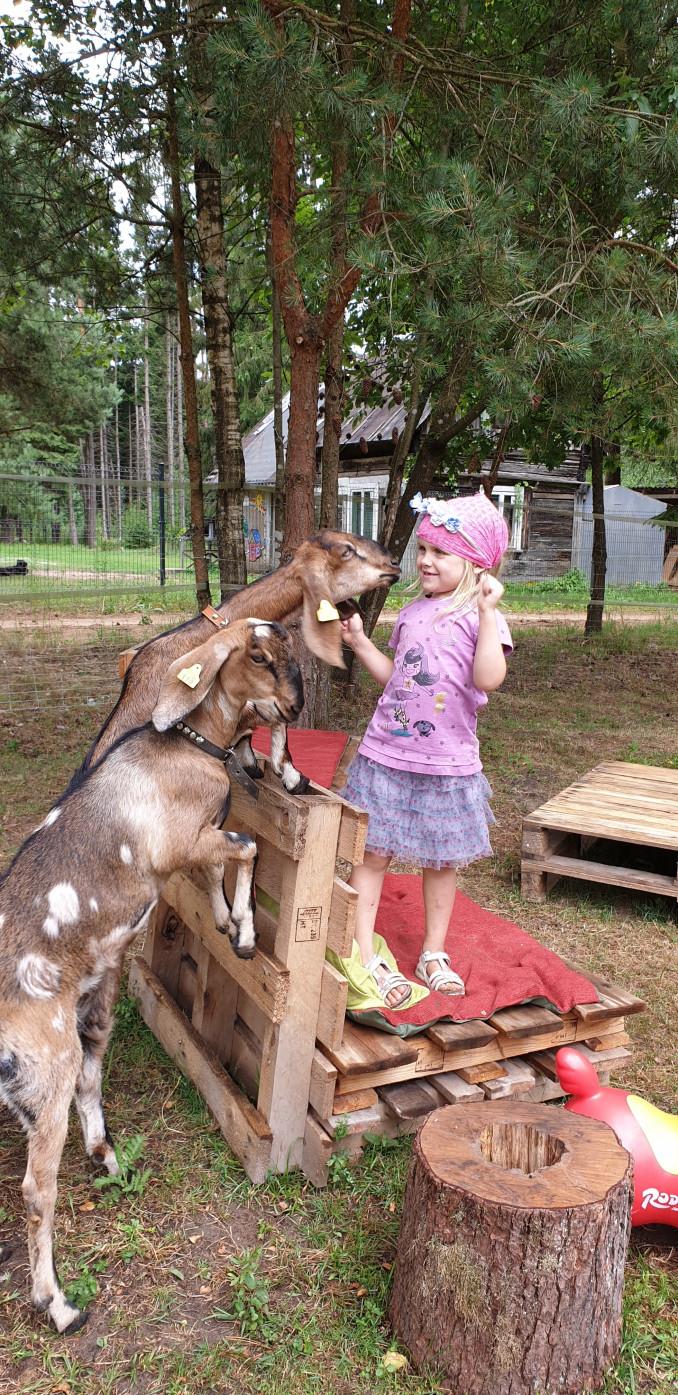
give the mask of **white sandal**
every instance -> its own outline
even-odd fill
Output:
[[[447,992],[445,996],[463,996],[465,992],[465,985],[460,976],[451,969],[450,957],[443,951],[425,951],[421,953],[416,969],[416,977],[421,981],[432,991],[445,991],[446,985],[450,985],[454,991]],[[441,967],[429,970],[427,966],[436,960]]]
[[[364,966],[372,978],[378,994],[386,1007],[392,1010],[403,1007],[408,1002],[412,995],[412,986],[402,973],[392,970],[388,962],[376,952]],[[386,1000],[389,993],[403,988],[407,989],[397,1004],[390,1005]],[[377,979],[377,972],[380,968],[385,972]]]

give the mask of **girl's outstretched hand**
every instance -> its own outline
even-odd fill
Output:
[[[496,608],[499,603],[504,592],[504,588],[497,578],[489,573],[482,580],[477,602],[479,612],[491,611]]]
[[[342,641],[353,649],[356,639],[364,634],[363,622],[360,614],[356,611],[347,619],[341,619]]]

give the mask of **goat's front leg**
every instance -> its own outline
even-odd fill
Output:
[[[235,953],[241,958],[252,958],[255,952],[256,936],[254,925],[253,881],[257,853],[255,841],[246,835],[206,827],[201,832],[192,852],[191,865],[202,867],[208,877],[210,903],[215,919],[216,928],[222,933],[228,933]],[[235,860],[238,864],[233,903],[230,907],[223,892],[223,877],[224,863]]]
[[[32,1280],[32,1301],[39,1312],[47,1312],[60,1333],[77,1331],[86,1320],[87,1314],[68,1302],[60,1285],[53,1258],[53,1227],[57,1188],[57,1176],[67,1131],[69,1109],[79,1062],[77,1043],[74,1039],[70,1068],[61,1072],[56,1088],[51,1088],[48,1102],[44,1104],[29,1130],[28,1161],[22,1188],[27,1216],[29,1256]]]
[[[288,791],[298,795],[306,793],[309,787],[309,779],[296,769],[291,759],[287,743],[287,728],[273,713],[266,710],[266,704],[262,702],[255,705],[249,704],[243,709],[234,743],[234,749],[239,762],[250,776],[255,779],[261,779],[263,775],[251,745],[252,730],[257,723],[271,727],[271,767]]]
[[[285,724],[276,721],[271,728],[271,765],[276,775],[281,779],[284,786],[289,792],[299,795],[306,793],[310,783],[309,779],[296,769],[291,759],[287,743],[287,728]]]

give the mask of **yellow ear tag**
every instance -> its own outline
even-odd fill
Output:
[[[193,690],[198,685],[202,668],[200,662],[195,664],[178,672],[177,676],[180,681]]]
[[[320,604],[317,611],[317,618],[319,622],[324,622],[339,619],[339,613],[329,600],[323,599]]]

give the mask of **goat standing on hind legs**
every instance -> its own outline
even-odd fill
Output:
[[[150,720],[163,674],[171,661],[183,653],[188,646],[206,640],[215,625],[254,613],[265,620],[290,622],[300,615],[303,639],[310,652],[330,665],[343,666],[340,618],[323,619],[323,601],[335,606],[361,593],[393,584],[400,575],[399,565],[377,541],[327,529],[304,541],[296,550],[290,562],[231,596],[214,611],[211,621],[204,612],[183,625],[157,636],[139,648],[126,674],[120,696],[86,757],[83,769],[97,762],[123,733]],[[269,703],[255,702],[236,737],[238,758],[250,775],[257,779],[261,773],[248,741],[255,724],[272,725],[271,766],[290,792],[300,794],[308,788],[308,781],[293,767],[287,747],[285,726]]]
[[[230,935],[235,953],[250,958],[255,949],[252,891],[256,846],[252,838],[221,830],[228,809],[230,746],[247,701],[272,703],[281,721],[294,720],[303,706],[302,680],[285,631],[278,624],[249,619],[235,622],[166,667],[149,725],[125,734],[96,766],[79,777],[20,849],[0,883],[0,1095],[28,1134],[28,1162],[23,1187],[27,1216],[33,1304],[48,1313],[60,1333],[78,1329],[85,1317],[63,1294],[53,1263],[53,1227],[58,1171],[74,1093],[87,1155],[115,1176],[119,1166],[106,1128],[101,1098],[102,1060],[109,1037],[125,951],[146,923],[164,883],[173,872],[188,867],[206,870],[217,929]],[[232,908],[223,894],[224,864],[231,859],[239,864]]]

